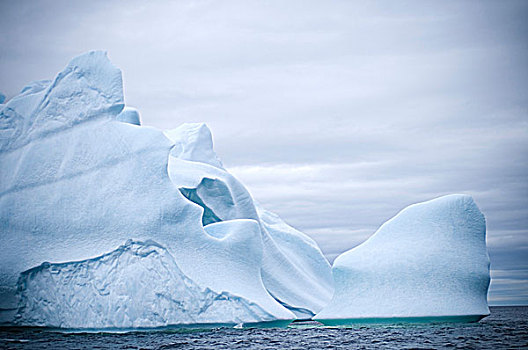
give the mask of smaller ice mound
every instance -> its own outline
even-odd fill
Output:
[[[139,126],[141,125],[139,111],[133,107],[129,107],[127,106],[117,115],[116,120],[127,123]]]
[[[486,232],[485,218],[469,195],[449,195],[426,202],[409,206],[380,227],[378,231],[363,244],[340,255],[335,261],[332,269],[335,285],[333,300],[313,318],[327,325],[335,325],[368,322],[411,322],[450,321],[461,322],[476,321],[489,314],[487,295],[490,280],[489,263],[485,240]]]
[[[5,100],[6,100],[6,96],[2,93],[0,91],[0,104],[4,104]]]
[[[193,324],[234,324],[269,321],[276,319],[256,304],[226,292],[217,293],[207,288],[202,288],[182,273],[172,256],[166,249],[153,241],[141,242],[128,240],[126,244],[111,252],[96,258],[82,261],[56,264],[46,263],[21,273],[18,283],[18,292],[19,303],[16,323],[20,325],[42,326],[68,328],[130,328]]]

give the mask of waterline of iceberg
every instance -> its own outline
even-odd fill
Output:
[[[419,324],[442,323],[471,323],[479,321],[488,315],[461,315],[457,316],[428,316],[406,317],[375,317],[332,319],[320,319],[317,321],[326,326],[344,326],[367,325],[382,325],[405,324]]]

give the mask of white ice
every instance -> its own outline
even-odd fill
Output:
[[[489,284],[489,262],[486,249],[484,217],[469,195],[453,195],[410,206],[385,224],[366,242],[336,259],[332,270],[315,242],[257,204],[243,185],[226,170],[214,151],[211,132],[205,124],[184,124],[172,130],[163,131],[141,125],[139,111],[124,104],[121,73],[102,52],[91,52],[76,58],[52,81],[43,80],[30,83],[15,97],[7,101],[0,100],[0,305],[0,322],[30,325],[82,328],[106,328],[155,327],[176,324],[211,323],[287,322],[295,318],[315,318],[328,323],[341,320],[467,316],[488,315],[486,295]]]
[[[450,195],[407,207],[380,227],[378,231],[363,244],[340,255],[335,261],[332,269],[335,282],[335,291],[332,301],[314,318],[328,324],[353,322],[363,319],[443,317],[455,316],[451,320],[476,320],[488,314],[487,293],[490,280],[489,269],[489,260],[486,247],[486,226],[484,217],[471,197],[466,195]]]

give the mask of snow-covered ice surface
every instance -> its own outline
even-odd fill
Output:
[[[58,319],[68,319],[63,325],[78,327],[137,327],[187,323],[194,319],[214,323],[290,320],[296,316],[308,317],[318,312],[330,299],[333,289],[330,266],[315,243],[305,235],[285,224],[280,218],[257,207],[243,185],[223,168],[212,147],[211,133],[204,124],[187,124],[166,132],[140,125],[139,112],[124,106],[121,73],[102,52],[91,52],[76,58],[52,81],[37,81],[26,86],[20,94],[0,106],[0,294],[0,322],[13,322],[13,317],[24,324],[58,325]],[[154,283],[161,273],[164,279],[174,275],[173,285],[186,281],[193,287],[186,289],[199,303],[213,296],[230,295],[229,302],[213,303],[203,315],[191,307],[183,317],[175,303],[161,303],[171,292]],[[81,303],[61,305],[65,299],[57,295],[47,300],[45,311],[38,306],[46,287],[66,296],[70,279],[79,281],[74,288],[76,295],[101,306],[102,314],[92,320],[72,315]],[[163,292],[143,295],[150,298],[149,305],[166,305],[168,309],[158,318],[134,304],[137,296],[133,289],[143,285],[127,263],[140,269],[145,280]],[[109,284],[108,294],[93,294],[94,284],[88,284],[76,271],[87,271],[98,278],[110,274],[124,281],[130,276],[130,284]],[[131,238],[135,242],[157,241],[156,248],[135,246],[125,249],[122,244]],[[153,249],[162,259],[151,257],[144,261],[132,252]],[[124,264],[111,271],[101,262],[111,258]],[[131,312],[114,316],[105,313],[126,307]],[[16,288],[19,277],[23,286],[16,296]],[[160,271],[148,267],[160,265],[168,268]],[[39,283],[30,283],[27,276],[34,276]],[[51,271],[61,271],[56,277]]]
[[[490,281],[488,256],[485,242],[486,228],[485,219],[471,197],[466,195],[448,195],[430,201],[409,206],[380,227],[378,231],[363,244],[340,255],[335,261],[332,268],[335,284],[335,292],[331,302],[314,318],[319,321],[331,325],[361,322],[430,321],[476,321],[489,313],[487,302],[487,293]]]

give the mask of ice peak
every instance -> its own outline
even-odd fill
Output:
[[[216,154],[213,147],[213,140],[211,131],[205,123],[184,123],[177,128],[165,131],[165,135],[172,141],[175,143],[171,152],[171,156],[185,160],[201,162],[211,165],[218,168],[223,168],[221,163]]]
[[[99,51],[92,51],[85,54],[78,56],[71,60],[64,70],[60,72],[52,82],[44,81],[33,82],[25,87],[20,95],[8,101],[0,112],[0,129],[5,130],[0,136],[0,147],[2,151],[12,150],[23,146],[31,141],[51,136],[60,131],[82,122],[98,118],[114,118],[123,110],[124,103],[121,71],[112,64],[107,57],[105,52]]]

